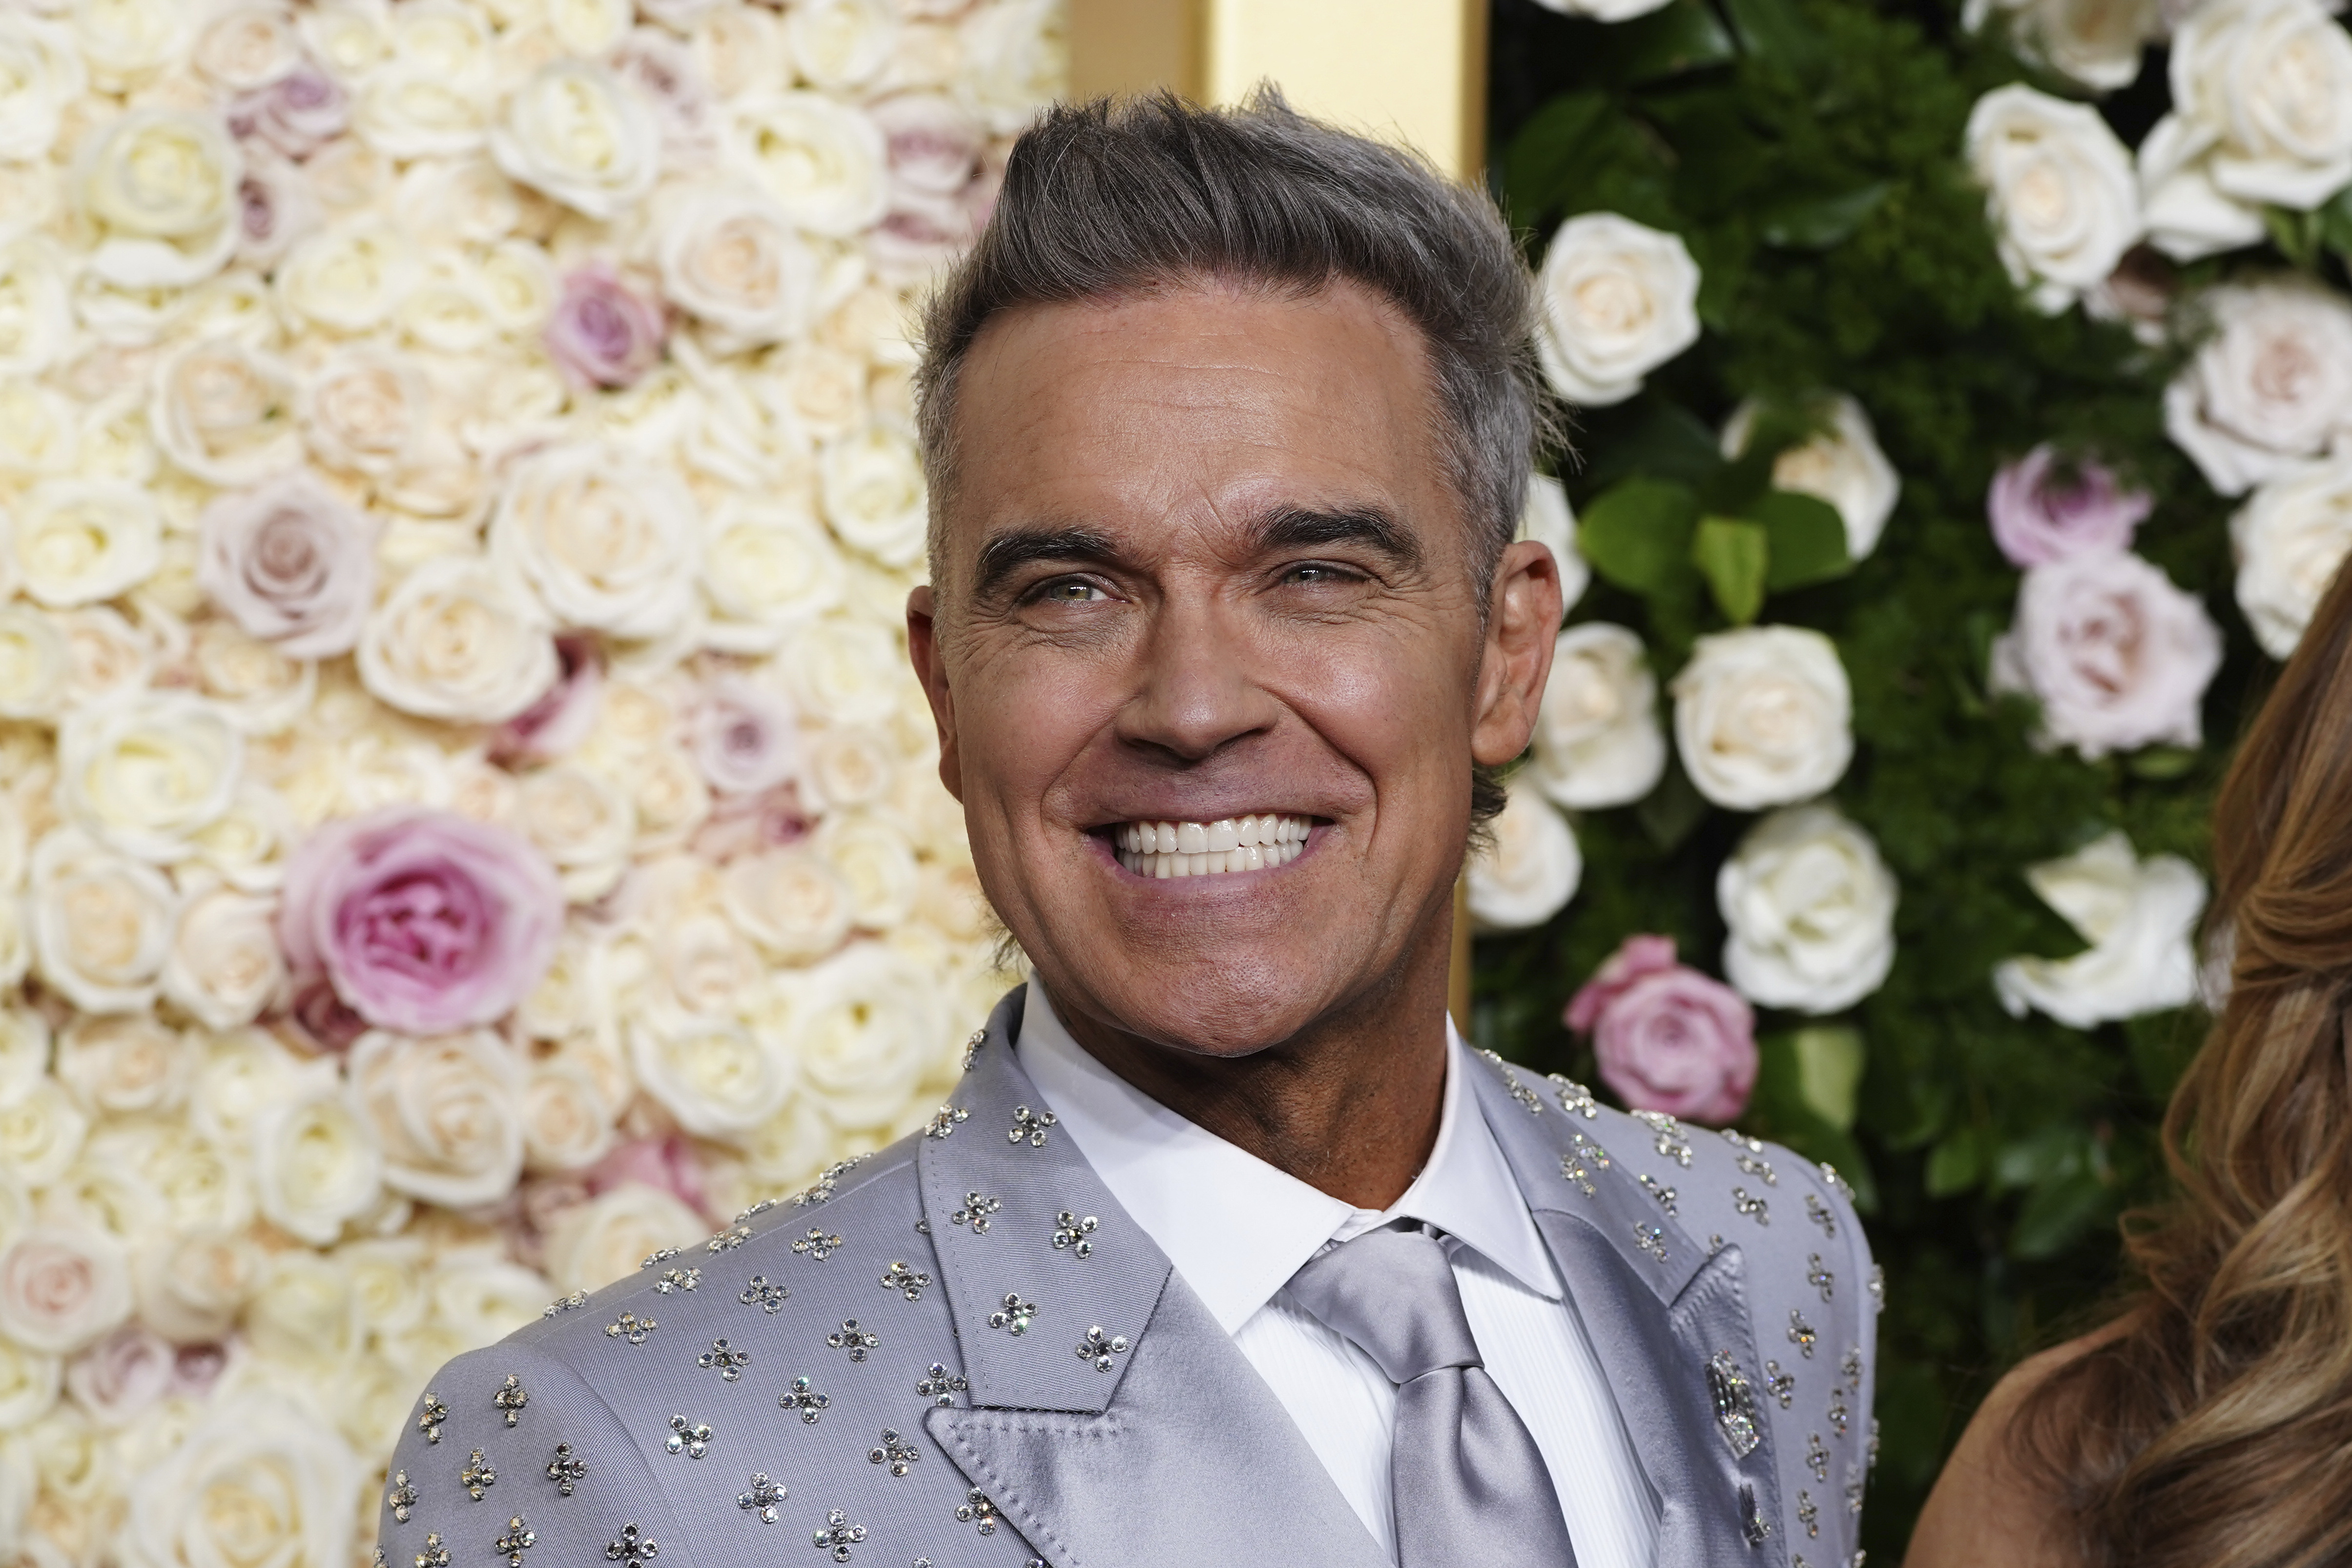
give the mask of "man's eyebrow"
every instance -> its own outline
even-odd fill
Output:
[[[994,590],[1023,565],[1043,561],[1081,561],[1106,563],[1117,560],[1119,551],[1106,534],[1076,525],[1013,529],[992,538],[980,550],[976,566],[976,591],[983,595]]]
[[[1418,567],[1423,557],[1419,540],[1391,514],[1376,506],[1346,507],[1331,510],[1285,505],[1265,514],[1255,523],[1255,542],[1260,552],[1314,548],[1337,544],[1356,544],[1370,547],[1402,567]]]

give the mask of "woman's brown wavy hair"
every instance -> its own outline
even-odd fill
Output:
[[[2162,1139],[2177,1194],[2162,1207],[2126,1218],[2124,1247],[2140,1285],[2107,1336],[2035,1388],[2020,1415],[2022,1456],[2058,1483],[2057,1495],[2079,1529],[2083,1560],[2100,1568],[2282,1568],[2352,1563],[2352,1052],[2347,1052],[2346,1010],[2352,1003],[2352,570],[2340,572],[2242,744],[2216,800],[2213,847],[2215,896],[2207,928],[2219,951],[2233,951],[2227,1002],[2172,1098]]]

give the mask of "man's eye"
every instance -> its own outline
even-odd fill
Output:
[[[1097,601],[1105,596],[1096,585],[1082,580],[1063,580],[1048,584],[1040,595],[1045,602],[1063,604],[1085,604]]]
[[[1346,580],[1346,575],[1339,568],[1324,563],[1310,563],[1294,566],[1286,570],[1282,580],[1286,584],[1307,586],[1319,586],[1334,584]]]

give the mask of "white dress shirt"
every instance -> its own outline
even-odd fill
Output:
[[[1423,1221],[1461,1240],[1452,1262],[1469,1325],[1492,1378],[1528,1428],[1548,1467],[1581,1568],[1646,1568],[1653,1563],[1660,1513],[1586,1331],[1465,1077],[1476,1068],[1448,1024],[1449,1054],[1440,1131],[1428,1162],[1403,1195],[1385,1213],[1357,1208],[1307,1184],[1170,1110],[1102,1066],[1070,1037],[1040,983],[1032,979],[1016,1050],[1021,1063],[1072,1141],[1129,1215],[1153,1238],[1276,1394],[1390,1561],[1397,1561],[1390,1465],[1398,1389],[1367,1353],[1293,1303],[1288,1279],[1320,1250],[1402,1217]]]

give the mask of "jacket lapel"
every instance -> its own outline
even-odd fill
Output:
[[[1724,1245],[1711,1255],[1646,1193],[1636,1175],[1602,1144],[1599,1115],[1582,1111],[1591,1099],[1564,1082],[1555,1110],[1509,1066],[1484,1052],[1495,1071],[1473,1074],[1481,1107],[1505,1153],[1598,1355],[1641,1464],[1662,1505],[1656,1560],[1662,1563],[1754,1562],[1748,1521],[1780,1519],[1777,1475],[1763,1422],[1751,1424],[1768,1442],[1743,1457],[1720,1432],[1707,1366],[1719,1351],[1746,1369],[1759,1368],[1738,1246]],[[1638,1126],[1612,1114],[1609,1123],[1631,1135],[1640,1136]]]
[[[1044,1121],[1045,1104],[1013,1055],[1025,992],[1017,988],[1001,1002],[979,1037],[960,1090],[917,1154],[922,1203],[970,1383],[971,1407],[933,1407],[926,1424],[938,1445],[1055,1568],[1223,1560],[1243,1541],[1254,1559],[1310,1568],[1381,1568],[1384,1559],[1282,1405],[1149,1237],[1126,1215],[1065,1133]]]

